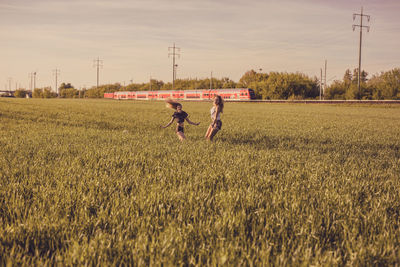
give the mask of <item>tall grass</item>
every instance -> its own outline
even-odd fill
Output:
[[[183,109],[188,112],[192,121],[201,121],[200,126],[185,125],[185,133],[189,140],[180,144],[173,127],[161,130],[159,126],[169,121],[172,113],[162,102],[123,102],[98,100],[0,99],[0,265],[36,264],[91,265],[129,264],[206,265],[400,265],[400,106],[376,106],[226,103],[223,116],[223,128],[212,143],[207,143],[203,137],[210,121],[209,114],[210,103],[183,103]]]

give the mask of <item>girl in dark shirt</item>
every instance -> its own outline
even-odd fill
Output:
[[[163,126],[160,127],[165,128],[172,124],[175,119],[177,123],[176,131],[176,135],[177,133],[179,139],[182,141],[186,138],[184,134],[184,122],[185,120],[190,124],[198,126],[201,123],[195,123],[189,120],[188,115],[185,111],[182,110],[182,105],[179,103],[169,99],[166,102],[167,107],[168,107],[175,110],[175,111],[170,121],[167,125]]]

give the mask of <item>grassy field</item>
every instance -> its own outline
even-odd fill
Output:
[[[121,263],[140,265],[306,265],[400,265],[400,106],[226,103],[223,118],[223,128],[213,143],[207,143],[203,137],[210,121],[209,115],[210,103],[183,103],[183,108],[199,126],[186,125],[187,143],[180,143],[174,132],[175,126],[160,130],[160,125],[167,123],[173,113],[161,102],[124,102],[101,100],[0,99],[0,265],[15,264],[107,265]]]

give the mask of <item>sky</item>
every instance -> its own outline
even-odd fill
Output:
[[[117,83],[126,84],[148,82],[150,78],[172,82],[172,60],[167,49],[175,44],[180,50],[177,59],[177,78],[207,78],[211,75],[216,78],[227,77],[237,82],[245,72],[252,69],[264,72],[300,72],[319,79],[321,69],[327,60],[327,81],[341,80],[346,69],[358,68],[360,32],[358,27],[354,32],[351,25],[360,23],[360,15],[353,22],[353,13],[361,13],[361,6],[365,15],[371,15],[369,23],[364,16],[363,25],[371,27],[369,33],[364,28],[362,42],[362,68],[371,75],[400,67],[400,0],[156,0],[0,0],[0,90],[18,87],[30,89],[30,73],[36,72],[36,87],[55,86],[54,70],[59,69],[58,85],[62,82],[70,83],[76,88],[96,86],[96,69],[93,61],[98,58],[103,62],[99,77],[100,84]]]

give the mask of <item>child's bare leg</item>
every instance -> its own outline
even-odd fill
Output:
[[[207,139],[209,139],[211,133],[213,129],[211,125],[210,125],[207,130],[205,137]]]
[[[216,135],[219,130],[217,129],[213,129],[209,137],[209,140],[212,141],[214,136]]]
[[[186,138],[183,132],[177,132],[178,138],[182,141],[184,141]]]

